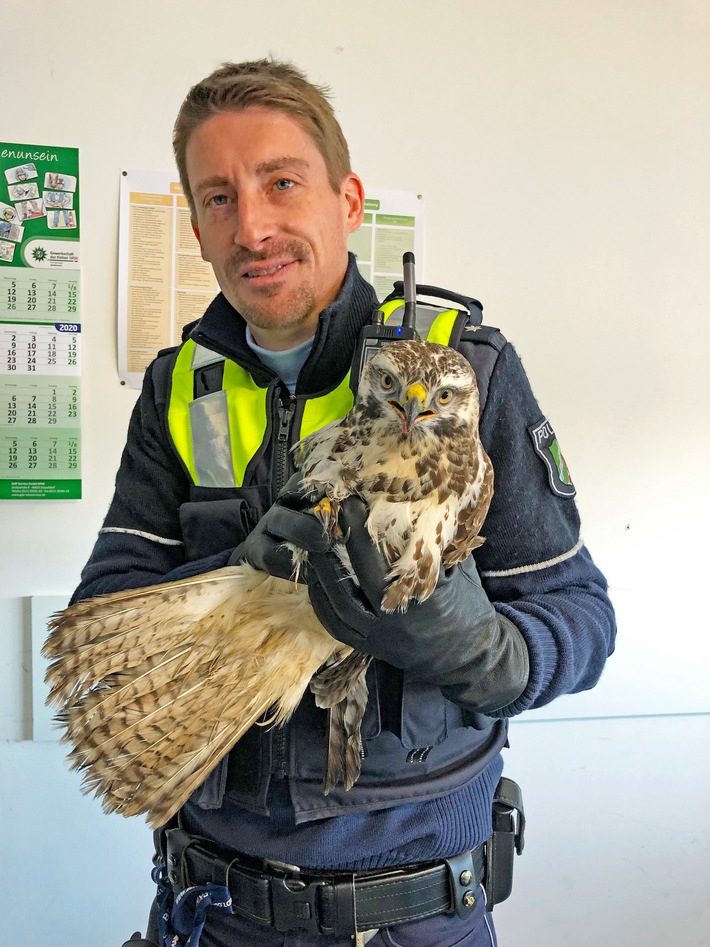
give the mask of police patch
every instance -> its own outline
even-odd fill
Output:
[[[576,495],[576,490],[572,482],[569,470],[562,454],[554,431],[547,418],[542,418],[539,422],[529,427],[528,431],[532,439],[535,450],[546,465],[549,483],[551,490],[560,497],[571,498]]]

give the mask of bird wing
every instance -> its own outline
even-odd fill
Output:
[[[133,815],[145,812],[152,826],[162,825],[184,802],[247,729],[259,720],[278,726],[291,716],[313,675],[340,645],[323,630],[310,605],[306,587],[267,575],[243,564],[182,582],[104,596],[70,607],[52,618],[45,654],[52,660],[46,677],[51,687],[50,701],[63,705],[57,719],[64,728],[63,741],[72,745],[70,756],[73,768],[82,772],[84,789],[102,797],[103,810]]]
[[[442,556],[443,565],[448,568],[467,559],[471,552],[486,540],[479,534],[488,513],[494,490],[494,474],[491,462],[481,446],[480,451],[483,456],[483,478],[477,493],[468,497],[468,502],[464,501],[458,510],[456,531],[450,543],[445,549]]]

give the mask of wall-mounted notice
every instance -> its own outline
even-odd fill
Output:
[[[124,171],[121,176],[119,250],[118,323],[119,378],[128,386],[141,388],[144,370],[160,349],[180,342],[183,327],[201,316],[219,289],[210,265],[202,260],[199,246],[191,227],[189,206],[175,175],[153,171]]]
[[[157,171],[125,171],[121,174],[118,291],[118,336],[119,378],[128,386],[140,389],[145,369],[160,349],[180,342],[184,326],[201,317],[219,288],[210,265],[202,260],[199,244],[192,230],[189,206],[176,175]],[[423,202],[414,193],[393,191],[377,191],[367,195],[365,219],[361,228],[350,236],[349,247],[358,257],[358,265],[364,277],[373,284],[381,299],[391,291],[394,280],[402,279],[402,254],[413,250],[420,265],[423,246]]]
[[[80,445],[80,343],[81,337],[79,251],[80,242],[78,149],[0,142],[0,499],[77,499],[81,497]]]
[[[414,252],[417,266],[417,272],[421,277],[423,260],[424,207],[421,196],[408,192],[389,190],[367,191],[365,202],[365,214],[362,226],[350,236],[348,246],[357,257],[358,267],[365,279],[372,284],[380,301],[392,292],[394,281],[403,279],[403,267],[402,260],[404,252]]]

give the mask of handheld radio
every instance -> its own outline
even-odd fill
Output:
[[[476,299],[434,286],[415,284],[414,253],[406,252],[403,256],[403,281],[395,281],[393,291],[381,304],[374,314],[371,323],[363,328],[352,361],[350,387],[355,395],[363,371],[369,360],[384,346],[394,341],[428,338],[433,341],[456,345],[465,326],[480,327],[482,320],[482,304]],[[465,309],[456,309],[417,302],[417,293],[460,304]],[[445,333],[435,332],[432,339],[432,331],[440,317],[447,317]],[[417,322],[423,334],[418,331]]]
[[[363,327],[354,355],[351,370],[351,389],[355,395],[360,378],[367,363],[384,345],[394,341],[419,339],[420,337],[416,329],[416,286],[414,274],[414,253],[406,252],[403,257],[404,282],[398,285],[403,286],[404,298],[404,313],[401,324],[386,324],[383,311],[379,309],[375,311],[371,324]]]

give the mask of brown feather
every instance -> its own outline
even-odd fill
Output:
[[[366,707],[368,696],[366,677],[367,670],[372,660],[370,656],[356,651],[352,651],[338,660],[321,669],[310,682],[310,689],[314,695],[317,707],[329,710],[328,728],[329,736],[324,773],[323,791],[326,796],[341,782],[348,791],[360,775],[362,751],[360,726]]]
[[[56,658],[47,679],[55,682],[52,700],[71,695],[58,717],[65,727],[63,740],[74,747],[70,755],[73,767],[85,773],[85,789],[103,797],[105,811],[119,811],[127,815],[148,811],[151,824],[160,825],[184,802],[212,768],[251,725],[269,712],[270,723],[278,726],[290,717],[316,671],[340,646],[321,626],[311,609],[305,587],[260,573],[245,564],[209,575],[210,594],[206,594],[199,579],[176,584],[172,598],[170,583],[157,587],[154,596],[143,590],[142,610],[127,609],[122,593],[103,597],[101,608],[69,608],[53,618],[49,651],[58,653],[57,641],[64,635],[72,644],[65,666],[75,675],[77,650],[82,657],[81,678],[61,685],[62,658]],[[133,613],[132,624],[122,617],[119,630],[112,628],[111,639],[118,658],[106,673],[105,636],[99,629],[103,608],[112,614],[114,605],[124,616]],[[172,636],[161,636],[162,652],[149,636],[158,626],[171,626],[170,610],[179,608]],[[146,656],[133,643],[140,623],[146,642]],[[284,659],[288,656],[289,680],[284,682]],[[211,609],[201,616],[196,600]],[[103,657],[94,664],[92,652],[95,648]],[[132,643],[129,652],[123,650],[123,639]],[[82,642],[79,629],[83,624],[87,640]],[[192,615],[191,625],[183,616]]]

